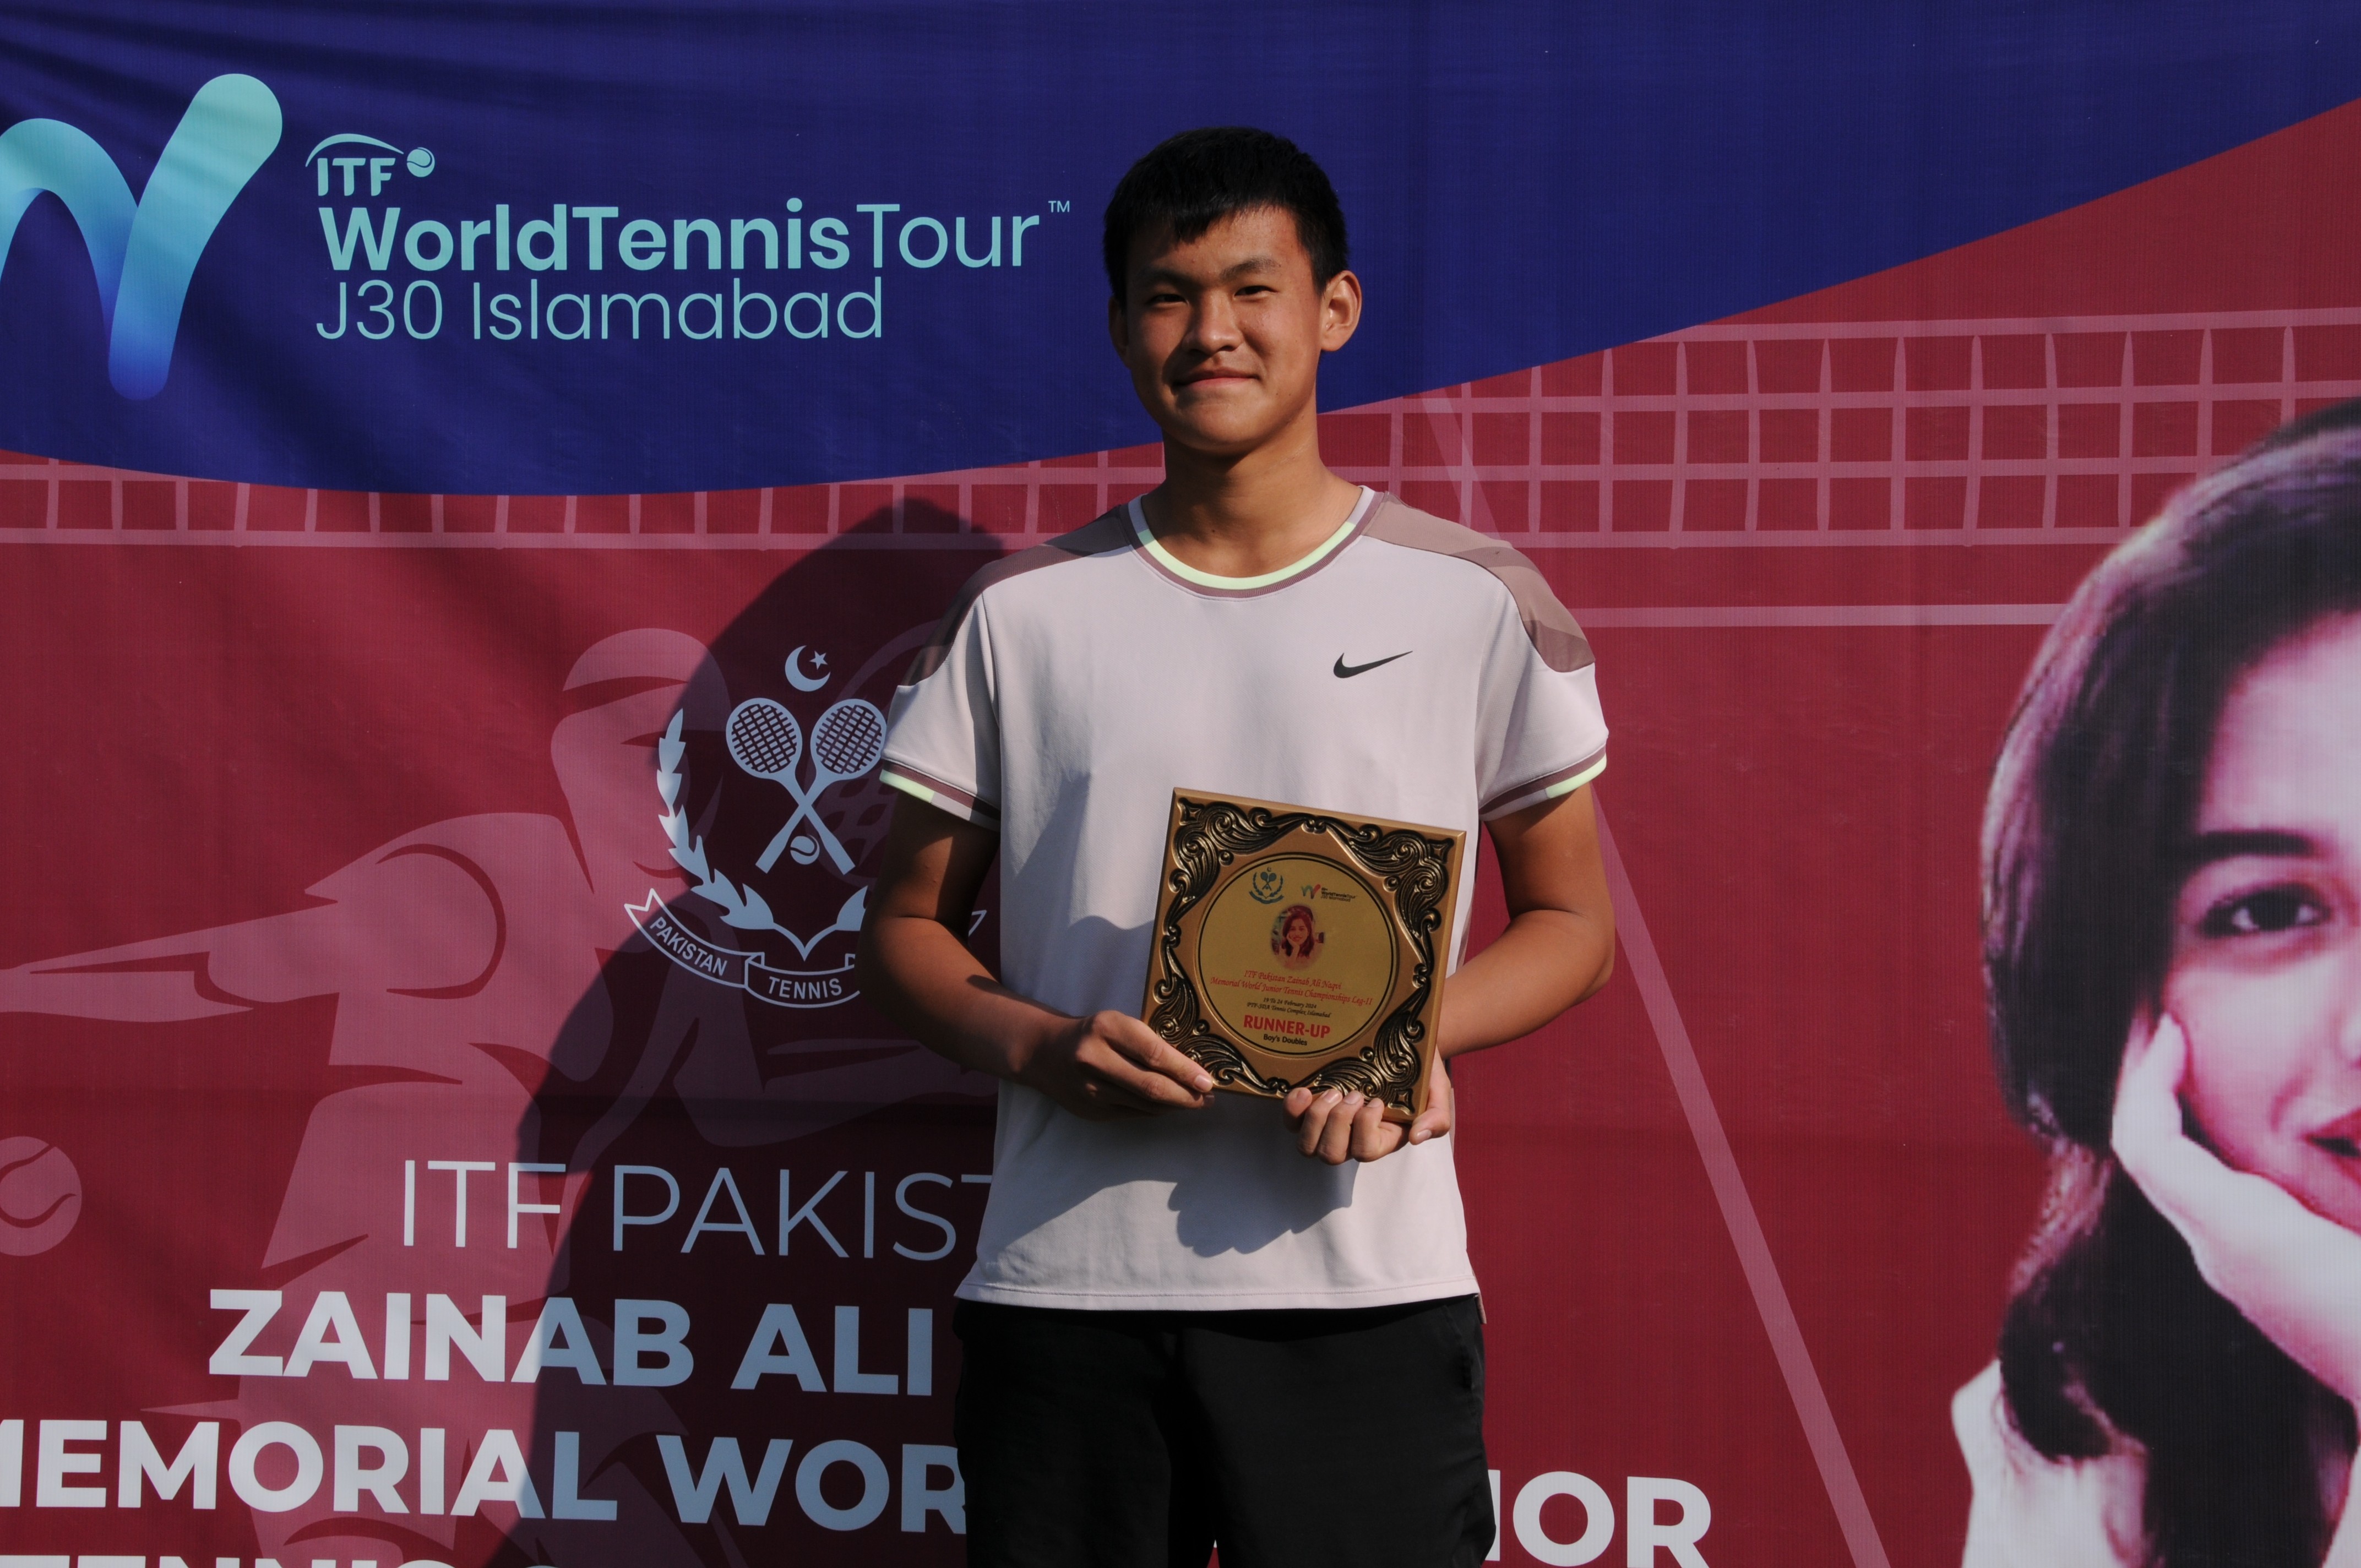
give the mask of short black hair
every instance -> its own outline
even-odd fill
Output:
[[[1105,269],[1115,298],[1124,299],[1130,242],[1143,230],[1168,224],[1177,240],[1191,241],[1233,214],[1266,207],[1291,214],[1318,284],[1325,285],[1348,265],[1346,226],[1334,187],[1318,163],[1290,141],[1271,132],[1246,126],[1209,126],[1181,132],[1162,142],[1136,162],[1116,186],[1105,212],[1103,246]]]

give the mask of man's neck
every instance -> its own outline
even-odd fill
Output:
[[[1165,444],[1166,481],[1142,499],[1148,524],[1159,542],[1187,566],[1224,577],[1253,577],[1281,570],[1314,550],[1350,515],[1360,488],[1330,471],[1320,459],[1316,424],[1308,414],[1279,437],[1242,455],[1207,455],[1168,439]]]

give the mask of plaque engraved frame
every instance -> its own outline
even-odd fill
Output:
[[[1173,795],[1142,1014],[1156,1033],[1206,1068],[1219,1089],[1280,1099],[1298,1087],[1358,1092],[1381,1103],[1386,1120],[1406,1124],[1426,1108],[1426,1078],[1434,1053],[1444,967],[1449,955],[1466,836],[1458,831],[1181,788]],[[1371,896],[1394,949],[1381,994],[1340,1038],[1306,1048],[1279,1050],[1246,1036],[1209,996],[1199,959],[1207,917],[1222,896],[1259,869],[1267,880],[1277,874],[1272,862],[1310,861],[1333,866],[1345,884]],[[1247,896],[1266,897],[1259,884]]]

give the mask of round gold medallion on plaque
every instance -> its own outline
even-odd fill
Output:
[[[1399,943],[1376,892],[1333,861],[1281,854],[1241,867],[1215,896],[1198,931],[1195,972],[1201,981],[1204,1004],[1234,1033],[1272,1053],[1305,1056],[1327,1054],[1375,1024],[1393,988]]]

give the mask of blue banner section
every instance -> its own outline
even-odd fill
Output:
[[[1866,4],[1590,7],[1115,5],[241,5],[81,0],[71,6],[8,8],[0,58],[0,447],[170,473],[355,489],[530,493],[726,488],[967,467],[1149,440],[1104,346],[1097,217],[1121,170],[1161,136],[1197,123],[1260,123],[1300,140],[1337,179],[1372,303],[1363,335],[1332,366],[1324,400],[1337,407],[1532,365],[1730,313],[1944,248],[2130,184],[2322,111],[2361,93],[2361,15],[2339,6],[2078,4],[1942,8]]]

